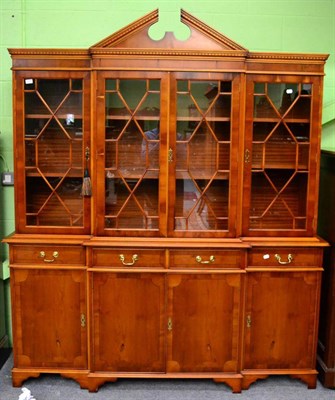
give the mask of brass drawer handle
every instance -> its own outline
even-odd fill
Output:
[[[132,257],[132,262],[125,262],[125,256],[122,254],[119,255],[120,261],[121,261],[123,265],[127,266],[131,266],[135,264],[139,259],[139,256],[137,254],[133,254]]]
[[[281,256],[279,254],[275,254],[275,257],[279,264],[284,265],[290,264],[293,260],[293,256],[292,254],[288,254],[287,259],[287,261],[283,261],[281,260]]]
[[[56,260],[55,259],[59,257],[59,255],[58,251],[54,251],[52,254],[53,258],[51,259],[44,258],[46,257],[46,255],[45,251],[40,251],[39,255],[41,259],[42,257],[43,259],[43,261],[47,263],[52,263]]]
[[[209,264],[214,262],[215,260],[215,256],[213,255],[212,254],[209,258],[209,260],[202,260],[202,257],[198,255],[199,256],[195,256],[197,257],[195,258],[198,263],[205,264]]]

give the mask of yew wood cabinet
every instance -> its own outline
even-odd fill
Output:
[[[150,38],[149,30],[158,20],[157,9],[88,49],[10,49],[13,65],[16,232],[6,239],[10,253],[14,353],[13,384],[18,387],[25,379],[45,373],[56,373],[75,379],[84,388],[94,391],[105,382],[123,378],[208,378],[228,384],[235,393],[248,388],[252,382],[274,374],[285,374],[301,379],[312,389],[316,384],[316,353],[324,241],[316,236],[323,77],[326,54],[255,53],[249,51],[182,10],[180,21],[189,28],[190,37],[182,42],[170,32],[157,42]]]

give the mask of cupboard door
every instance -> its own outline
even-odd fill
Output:
[[[240,78],[232,74],[195,74],[175,73],[171,83],[171,111],[169,161],[171,178],[169,182],[171,195],[169,207],[170,213],[169,225],[171,234],[175,236],[192,236],[196,230],[203,236],[233,236],[235,232],[235,222],[237,198],[236,194],[237,184],[238,135]]]
[[[168,276],[169,281],[168,318],[167,324],[168,332],[168,353],[167,368],[168,372],[237,372],[239,360],[239,331],[241,282],[241,274],[172,274]]]
[[[163,274],[137,273],[116,273],[98,272],[92,274],[92,278],[93,354],[92,366],[94,371],[133,372],[163,372],[165,368],[164,361],[164,330],[163,323],[165,299],[165,280]]]
[[[310,236],[315,234],[315,219],[317,214],[316,205],[318,193],[317,185],[319,144],[318,143],[321,127],[318,122],[321,108],[320,97],[320,89],[321,83],[319,77],[267,76],[248,76],[247,81],[246,133],[246,140],[244,160],[246,175],[244,179],[244,209],[243,230],[245,235],[254,236],[260,235],[265,236],[283,235],[288,236]]]
[[[14,366],[18,368],[33,367],[51,367],[83,369],[87,368],[87,354],[86,299],[86,280],[84,271],[31,269],[18,269],[12,268],[11,273],[12,299],[14,349]]]
[[[15,102],[16,122],[15,126],[17,182],[15,186],[17,202],[18,229],[19,233],[53,233],[57,232],[79,234],[90,232],[89,197],[82,196],[83,180],[86,167],[89,174],[89,160],[85,163],[85,148],[87,148],[87,158],[89,158],[90,100],[89,90],[90,86],[89,74],[70,72],[53,72],[52,74],[44,72],[17,72],[15,90]]]
[[[318,308],[321,272],[253,272],[248,274],[247,281],[245,344],[244,369],[298,369],[315,368],[315,355],[317,335]]]
[[[98,181],[97,203],[101,213],[97,214],[98,221],[97,226],[98,234],[111,235],[127,235],[158,236],[160,232],[166,232],[166,224],[164,208],[164,192],[165,184],[161,178],[166,168],[166,128],[167,102],[166,79],[161,74],[135,73],[99,72],[98,79],[97,126]]]

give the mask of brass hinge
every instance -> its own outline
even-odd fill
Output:
[[[170,318],[168,318],[168,322],[167,327],[168,331],[172,331],[173,326],[172,325],[172,319]]]
[[[248,315],[247,314],[246,321],[247,328],[251,328],[251,317],[252,316]]]
[[[168,153],[168,162],[171,163],[173,162],[173,149],[171,148],[169,148]]]
[[[85,160],[88,161],[89,161],[90,157],[90,149],[91,148],[87,147],[85,149]]]
[[[250,161],[250,153],[249,149],[246,149],[245,151],[245,155],[244,159],[245,163],[249,163]]]
[[[82,328],[86,327],[86,319],[85,314],[82,313],[81,316],[80,321],[81,319],[81,327],[84,327]]]

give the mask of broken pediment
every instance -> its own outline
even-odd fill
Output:
[[[155,40],[150,37],[149,32],[150,28],[159,21],[159,15],[158,8],[97,43],[90,48],[90,52],[123,49],[147,49],[156,50],[161,49],[186,50],[222,51],[227,52],[238,53],[238,55],[244,55],[249,51],[238,44],[215,30],[182,9],[180,21],[189,28],[190,32],[189,38],[185,40],[178,40],[172,32],[166,32],[164,37],[160,40]]]

